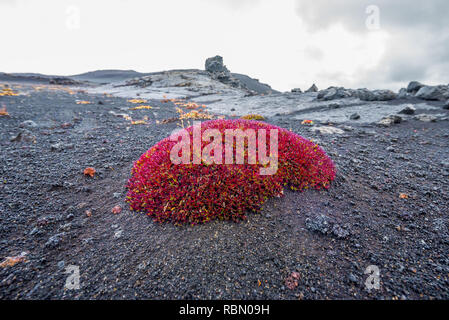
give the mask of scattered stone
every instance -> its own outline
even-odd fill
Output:
[[[32,229],[29,233],[29,235],[34,236],[32,235],[37,235],[41,233],[39,229],[39,228],[36,227]]]
[[[113,207],[111,211],[113,214],[120,214],[122,210],[121,206],[117,205],[118,206]]]
[[[359,120],[361,118],[359,114],[357,113],[352,114],[349,118],[351,119],[349,120]]]
[[[49,238],[47,242],[45,243],[45,247],[50,248],[54,248],[58,247],[60,243],[65,235],[65,233],[64,232],[55,235]]]
[[[331,109],[337,109],[341,107],[342,106],[338,103],[332,103],[328,105],[328,108]]]
[[[330,221],[327,216],[323,215],[318,215],[311,218],[307,218],[305,221],[306,228],[311,231],[316,232],[318,232],[324,235],[328,234],[329,233],[331,229],[331,225]]]
[[[314,131],[318,131],[322,134],[343,134],[344,132],[343,130],[335,127],[329,126],[321,126],[319,127],[311,127],[311,130]]]
[[[51,145],[51,151],[55,151],[60,152],[66,149],[73,149],[74,147],[74,145],[69,143],[70,144],[66,144],[64,143],[60,142]]]
[[[123,195],[121,193],[117,192],[115,193],[113,193],[113,197],[115,198],[119,198]]]
[[[114,234],[114,238],[117,239],[122,237],[123,231],[122,229],[117,229],[119,230],[116,230]]]
[[[435,122],[437,121],[437,117],[432,115],[426,114],[421,114],[414,117],[417,120],[425,122]]]
[[[25,129],[23,129],[14,137],[9,140],[12,142],[23,142],[36,143],[37,139],[35,135],[32,134],[29,130]]]
[[[73,127],[73,124],[69,122],[64,122],[66,123],[63,123],[59,126],[64,129]]]
[[[285,285],[291,290],[295,289],[298,285],[299,284],[298,282],[300,278],[300,274],[297,272],[293,272],[286,278],[285,283]]]
[[[334,224],[332,228],[332,234],[336,236],[339,239],[343,239],[349,236],[350,233],[349,232],[346,228],[338,224]]]
[[[399,116],[395,115],[391,115],[386,117],[385,117],[381,119],[378,123],[379,125],[386,126],[390,126],[394,124],[397,124],[402,122],[402,118]]]
[[[82,202],[77,205],[77,209],[81,209],[85,208],[88,204],[86,202]]]
[[[63,260],[62,260],[58,262],[57,265],[59,269],[63,269],[65,265],[65,261]]]
[[[34,121],[30,120],[27,120],[19,124],[19,127],[22,128],[33,128],[37,127],[37,125]]]
[[[359,281],[358,277],[352,273],[351,272],[348,276],[349,281],[353,283],[358,283]]]
[[[415,113],[416,109],[411,105],[407,105],[406,107],[399,112],[399,114],[413,115]]]
[[[63,225],[60,227],[60,230],[65,231],[70,231],[71,227],[72,229],[72,225],[71,223],[67,223]]]

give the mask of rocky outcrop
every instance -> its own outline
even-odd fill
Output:
[[[225,65],[223,63],[223,58],[219,55],[206,59],[205,66],[205,70],[210,74],[211,78],[234,87],[239,88],[244,88],[244,86],[235,78],[232,75]]]
[[[399,112],[398,112],[399,114],[412,115],[414,114],[416,110],[413,106],[413,105],[410,104],[408,105],[403,109]]]
[[[223,63],[223,59],[222,57],[217,55],[217,56],[206,59],[205,66],[205,70],[211,73],[220,73],[224,72],[225,73],[229,73],[229,71]]]
[[[302,90],[299,88],[295,88],[290,91],[293,93],[302,93]]]
[[[397,124],[402,122],[402,118],[399,116],[395,115],[392,115],[385,117],[381,119],[378,123],[381,126],[390,126],[394,124]]]
[[[371,91],[367,89],[357,89],[355,93],[355,96],[364,101],[386,101],[393,100],[397,98],[397,94],[390,90],[375,90]]]
[[[338,99],[348,98],[353,96],[353,94],[351,91],[346,89],[342,87],[330,87],[326,89],[319,91],[317,98],[319,100],[328,101]]]
[[[309,89],[305,91],[306,93],[317,92],[318,92],[318,88],[314,83]]]
[[[413,94],[408,92],[406,88],[401,88],[398,93],[397,96],[398,99],[405,99],[409,98],[413,96]]]
[[[421,82],[415,81],[413,81],[409,83],[406,90],[409,93],[413,93],[413,94],[419,91],[419,89],[420,89],[426,85],[419,83]]]
[[[392,100],[397,98],[397,94],[390,90],[374,90],[372,91],[364,88],[355,90],[351,89],[346,89],[342,87],[330,87],[330,88],[323,90],[318,93],[317,99],[320,100],[326,101],[353,97],[365,101],[385,101]]]
[[[415,95],[415,97],[420,98],[424,100],[438,100],[443,101],[449,98],[449,87],[446,85],[440,85],[436,86],[424,86],[419,89]]]

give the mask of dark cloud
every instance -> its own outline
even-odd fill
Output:
[[[312,1],[304,0],[297,0],[296,12],[310,31],[319,31],[330,27],[339,24],[349,31],[360,34],[371,32],[365,25],[368,15],[366,11],[368,6],[375,5],[379,8],[380,20],[380,30],[385,31],[389,34],[384,55],[378,67],[370,70],[360,70],[360,83],[367,85],[387,85],[393,83],[404,83],[411,80],[428,81],[435,82],[439,81],[445,83],[449,82],[449,20],[448,16],[449,8],[449,0],[431,0],[427,1],[413,0],[367,0],[341,0],[337,1],[317,0]]]

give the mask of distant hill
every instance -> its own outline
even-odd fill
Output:
[[[128,79],[140,77],[147,75],[147,73],[140,73],[133,70],[98,70],[96,71],[88,72],[76,75],[68,76],[69,78],[80,81],[87,81],[99,83],[106,83],[125,80]]]
[[[204,71],[195,69],[175,70],[147,73],[142,73],[132,70],[116,70],[112,69],[110,70],[98,70],[75,75],[65,76],[47,75],[36,73],[0,73],[0,81],[12,82],[16,81],[21,82],[49,83],[53,79],[60,79],[65,80],[69,79],[81,82],[87,82],[100,84],[116,82],[152,75],[161,74],[168,72],[186,72],[193,71],[204,72]],[[260,94],[278,93],[278,91],[274,90],[268,84],[261,83],[257,80],[246,75],[236,73],[232,73],[232,76],[243,84],[247,88]]]

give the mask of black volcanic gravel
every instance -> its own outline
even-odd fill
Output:
[[[147,102],[155,109],[133,111],[125,110],[133,106],[124,99],[100,95],[44,89],[23,96],[0,97],[0,106],[5,105],[11,117],[0,116],[0,260],[26,252],[26,261],[0,268],[0,299],[328,299],[449,299],[449,186],[449,124],[448,120],[431,123],[410,120],[386,128],[373,125],[361,125],[350,121],[343,135],[323,135],[312,133],[298,121],[282,117],[268,122],[294,131],[309,139],[316,139],[338,166],[337,178],[328,191],[286,192],[284,197],[269,200],[260,215],[251,214],[246,222],[238,223],[217,221],[194,227],[155,223],[143,214],[130,212],[124,201],[132,164],[145,151],[177,127],[176,123],[156,125],[155,121],[176,116],[174,104],[157,101]],[[80,266],[80,290],[64,289],[68,265]],[[380,289],[367,290],[365,268],[375,264],[380,270]],[[109,111],[128,114],[137,120],[148,116],[150,125],[134,125]],[[289,288],[285,281],[294,272],[299,273],[298,287]],[[85,167],[95,167],[96,175],[92,178],[82,175]],[[124,208],[119,215],[110,212],[117,204]],[[94,102],[86,105],[75,104],[76,99]],[[10,141],[22,131],[22,141]],[[400,199],[400,193],[408,194],[408,199]]]

